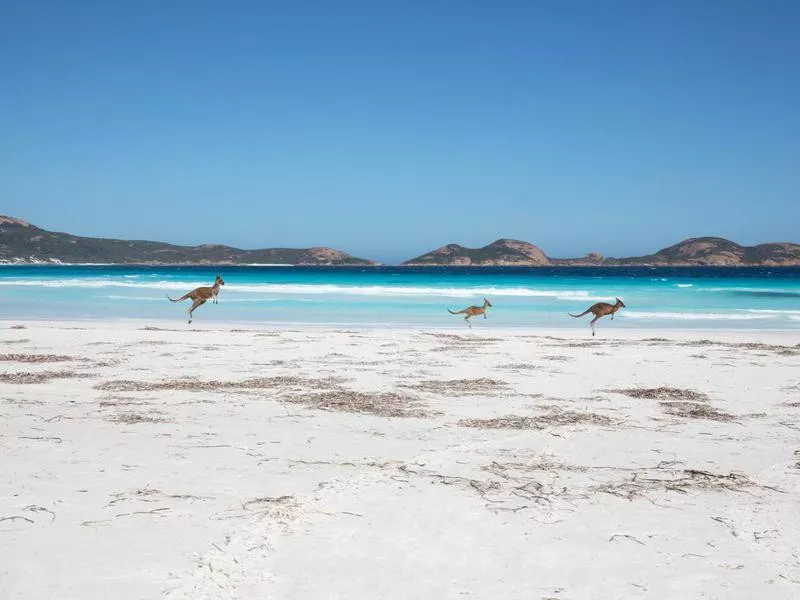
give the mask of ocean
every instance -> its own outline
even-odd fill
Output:
[[[579,313],[595,302],[621,298],[626,305],[611,324],[608,316],[599,322],[598,328],[620,328],[624,327],[702,329],[710,328],[800,330],[800,268],[589,268],[559,267],[537,268],[341,268],[241,266],[209,267],[116,266],[8,266],[0,266],[0,319],[144,319],[184,324],[187,304],[168,303],[166,294],[177,298],[198,285],[211,285],[216,271],[221,273],[226,283],[219,295],[219,305],[206,304],[196,310],[194,326],[216,322],[280,325],[392,326],[466,327],[461,317],[448,314],[446,308],[455,310],[490,299],[489,319],[473,319],[474,327],[588,328],[589,315],[577,320],[567,316],[567,312]]]

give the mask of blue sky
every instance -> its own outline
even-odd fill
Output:
[[[800,3],[794,1],[584,2],[433,0],[338,2],[201,1],[53,2],[0,0],[0,211],[51,229],[87,235],[254,247],[327,245],[393,263],[451,241],[477,247],[502,236],[532,241],[552,256],[574,256],[597,250],[608,255],[644,254],[689,236],[720,235],[744,243],[800,240]]]

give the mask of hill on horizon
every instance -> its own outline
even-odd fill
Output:
[[[516,240],[500,239],[480,248],[468,248],[455,244],[449,244],[402,263],[409,266],[436,266],[440,265],[461,266],[660,266],[800,266],[800,244],[788,243],[768,243],[751,246],[743,246],[724,238],[712,237],[700,237],[687,239],[649,255],[621,258],[605,257],[597,252],[578,258],[550,258],[538,247],[530,243]]]
[[[285,248],[271,248],[252,250],[244,250],[229,246],[216,244],[207,244],[196,246],[183,246],[154,241],[109,239],[84,237],[41,229],[21,219],[0,215],[0,263],[103,263],[126,264],[203,264],[214,265],[237,264],[269,264],[318,266],[335,265],[369,266],[379,264],[374,261],[359,258],[338,250],[326,247],[316,247],[303,249]]]
[[[219,244],[184,246],[161,242],[84,237],[41,229],[21,219],[0,215],[0,263],[11,264],[107,263],[116,264],[201,265],[267,264],[307,266],[378,266],[379,262],[354,256],[329,247],[295,248],[270,248],[247,250]],[[721,237],[699,237],[687,239],[648,255],[621,258],[609,257],[596,253],[577,258],[552,258],[536,245],[524,241],[502,238],[480,248],[469,248],[456,244],[448,244],[404,262],[401,266],[800,266],[800,243],[767,243],[750,246],[744,246]]]

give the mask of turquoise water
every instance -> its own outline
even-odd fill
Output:
[[[743,328],[800,330],[800,268],[602,268],[429,268],[419,269],[395,268],[199,267],[47,266],[1,266],[0,271],[0,319],[94,319],[139,318],[183,322],[187,305],[167,302],[167,293],[177,298],[197,285],[210,285],[217,270],[227,282],[220,293],[218,305],[207,304],[196,311],[195,322],[241,322],[271,324],[319,324],[392,326],[413,325],[465,328],[462,318],[448,314],[446,308],[457,310],[488,298],[493,303],[488,320],[475,319],[475,327],[586,327],[589,316],[579,320],[568,317],[567,312],[580,313],[593,303],[621,298],[626,304],[613,323],[600,322],[602,327],[713,328]]]

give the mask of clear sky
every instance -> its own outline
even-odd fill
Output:
[[[691,236],[718,235],[744,243],[800,240],[800,3],[794,0],[588,1],[367,0],[361,1],[71,1],[0,0],[0,213],[21,217],[45,228],[87,235],[254,247],[328,245],[387,262],[400,261],[451,241],[477,247],[504,236],[531,241],[553,256],[642,254]]]

